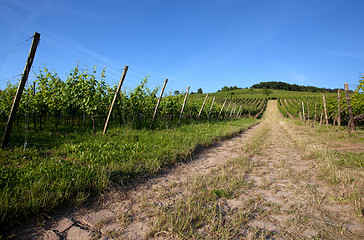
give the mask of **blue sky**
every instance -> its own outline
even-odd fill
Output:
[[[214,92],[225,86],[249,87],[262,81],[281,81],[294,84],[331,88],[343,88],[346,81],[353,90],[358,83],[360,72],[364,73],[364,37],[363,24],[364,0],[238,0],[210,1],[170,0],[91,0],[87,1],[69,0],[0,0],[0,89],[5,89],[7,81],[17,83],[16,76],[22,73],[29,50],[31,41],[23,42],[35,32],[41,33],[41,40],[32,69],[36,73],[44,66],[55,70],[61,78],[65,79],[66,74],[78,64],[91,68],[97,64],[99,72],[106,66],[106,79],[109,84],[117,84],[125,64],[130,67],[123,88],[132,89],[147,75],[151,76],[148,85],[152,88],[163,85],[165,77],[169,79],[166,91],[185,91],[189,85],[192,91],[202,88],[204,92]],[[34,76],[30,76],[30,81],[34,81]],[[21,43],[12,51],[6,52]]]

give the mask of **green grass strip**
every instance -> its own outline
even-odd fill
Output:
[[[256,119],[242,119],[237,120],[217,123],[204,123],[185,125],[175,129],[151,130],[137,130],[126,128],[111,129],[107,135],[97,134],[88,134],[81,136],[62,137],[55,149],[28,149],[24,152],[22,148],[15,148],[11,150],[0,149],[0,219],[1,231],[17,223],[49,211],[64,204],[78,205],[87,199],[89,195],[107,190],[111,182],[118,183],[131,180],[137,176],[155,173],[164,166],[189,157],[198,145],[207,146],[218,140],[230,137],[256,123]],[[56,136],[49,135],[50,140]]]

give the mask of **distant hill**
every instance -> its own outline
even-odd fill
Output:
[[[261,89],[265,88],[270,89],[284,90],[291,91],[310,92],[337,92],[337,89],[320,88],[311,86],[301,86],[294,84],[290,84],[282,82],[279,82],[272,81],[268,82],[261,82],[258,84],[254,84],[251,88]]]

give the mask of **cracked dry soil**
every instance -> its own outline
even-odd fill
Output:
[[[232,159],[243,157],[248,157],[252,167],[245,177],[248,187],[239,195],[229,199],[223,198],[217,200],[224,210],[225,218],[248,205],[260,210],[252,212],[246,222],[240,225],[241,231],[233,239],[364,239],[364,229],[363,218],[357,215],[349,204],[332,200],[334,196],[333,186],[328,185],[324,180],[320,179],[317,164],[314,160],[304,159],[300,150],[294,143],[294,137],[291,133],[290,125],[283,118],[278,109],[276,101],[270,100],[261,123],[236,136],[231,139],[220,142],[211,147],[199,150],[190,160],[166,170],[153,178],[115,189],[101,197],[96,204],[56,216],[42,226],[32,227],[19,232],[15,236],[20,239],[142,239],[148,238],[165,239],[182,238],[173,233],[163,232],[150,236],[157,207],[171,206],[179,199],[184,199],[190,194],[184,187],[195,175],[207,175]],[[255,134],[263,129],[267,131],[266,138],[261,140],[262,144],[260,153],[247,155],[245,148]],[[204,237],[208,239],[214,239],[213,235]]]

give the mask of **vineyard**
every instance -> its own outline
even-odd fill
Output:
[[[355,126],[363,127],[364,111],[364,76],[363,76],[356,90],[350,95],[349,91],[338,89],[337,94],[333,93],[325,94],[307,94],[300,96],[296,95],[290,96],[280,96],[278,97],[279,108],[284,116],[293,119],[298,118],[303,122],[307,122],[313,125],[317,124],[320,126],[324,125],[329,126],[330,125],[334,127],[337,126],[339,127],[347,125],[349,131],[355,131]]]
[[[161,99],[153,126],[151,124],[158,100],[159,88],[151,90],[148,87],[148,77],[144,78],[136,88],[129,91],[123,91],[118,94],[111,117],[107,134],[101,134],[103,129],[117,86],[108,86],[105,81],[105,70],[98,76],[95,68],[90,71],[86,68],[82,69],[77,65],[63,81],[56,73],[45,68],[35,75],[35,84],[26,88],[21,100],[8,147],[0,150],[1,167],[0,172],[0,186],[1,190],[0,207],[1,225],[6,228],[23,219],[31,218],[65,204],[79,205],[91,196],[107,190],[112,184],[123,184],[139,176],[157,173],[163,166],[185,159],[200,145],[209,145],[216,141],[233,135],[255,123],[262,114],[267,104],[267,97],[260,95],[251,97],[181,93],[164,95]],[[0,91],[0,106],[1,128],[4,129],[13,99],[17,89],[16,85],[9,84],[5,90]]]
[[[1,224],[6,227],[10,226],[21,219],[36,216],[43,212],[48,212],[63,204],[79,205],[91,196],[107,190],[111,184],[122,184],[143,175],[156,173],[164,166],[188,157],[198,145],[209,145],[215,141],[232,135],[255,123],[265,110],[268,99],[277,99],[279,109],[285,117],[297,119],[315,125],[348,125],[350,120],[348,102],[343,90],[339,90],[340,97],[334,93],[308,93],[273,90],[269,93],[263,89],[246,89],[207,94],[192,94],[187,91],[180,94],[163,94],[157,110],[159,87],[152,90],[148,88],[148,76],[144,78],[136,88],[129,91],[121,91],[117,96],[107,134],[103,136],[102,132],[117,86],[109,86],[105,81],[105,70],[98,75],[95,68],[91,70],[77,66],[62,80],[57,73],[46,68],[35,75],[36,80],[33,86],[26,88],[22,98],[8,149],[0,149],[1,166],[0,181],[2,192],[0,207]],[[356,127],[363,127],[363,79],[349,99]],[[8,84],[7,88],[0,92],[0,106],[1,128],[5,127],[8,114],[17,89],[16,85]],[[152,125],[154,112],[157,116]]]
[[[54,71],[52,72],[46,68],[37,75],[34,87],[27,88],[20,103],[16,125],[19,131],[26,132],[31,136],[33,131],[47,132],[96,132],[102,130],[117,86],[110,86],[105,83],[105,71],[101,72],[100,76],[96,76],[96,70],[80,69],[78,65],[68,74],[66,81],[62,81]],[[257,98],[235,98],[219,96],[207,98],[205,103],[206,94],[196,94],[188,96],[187,102],[182,115],[181,111],[184,101],[185,93],[177,95],[168,95],[163,97],[158,108],[158,118],[154,125],[157,129],[172,128],[178,125],[180,116],[182,123],[191,123],[198,120],[212,122],[231,118],[248,116],[257,117],[262,113],[267,99],[261,96]],[[151,90],[147,87],[148,77],[145,77],[137,87],[130,91],[122,91],[117,98],[112,116],[111,125],[115,127],[128,126],[134,129],[149,128],[158,99],[157,95],[159,88]],[[0,107],[1,127],[5,126],[12,102],[17,89],[16,85],[9,84],[6,89],[0,92]],[[13,142],[18,141],[14,138]]]
[[[96,66],[90,70],[86,67],[82,68],[77,64],[63,79],[55,72],[45,67],[34,75],[35,80],[32,86],[26,87],[19,103],[9,142],[0,149],[0,232],[14,225],[50,212],[62,206],[78,206],[91,197],[109,190],[113,186],[123,185],[136,179],[151,176],[167,166],[191,158],[193,152],[200,146],[209,146],[219,140],[231,137],[257,123],[264,112],[270,99],[277,99],[279,109],[283,116],[313,125],[337,126],[341,127],[348,125],[349,133],[363,127],[364,111],[364,75],[354,92],[340,90],[336,93],[314,93],[250,88],[206,94],[189,92],[189,86],[186,91],[166,94],[158,87],[151,90],[148,86],[149,76],[142,79],[138,86],[131,90],[120,90],[121,84],[112,86],[106,84],[106,70],[97,73]],[[18,85],[9,83],[5,89],[0,91],[0,129],[7,129],[15,96],[24,79]],[[127,70],[127,65],[123,74],[124,78]]]

